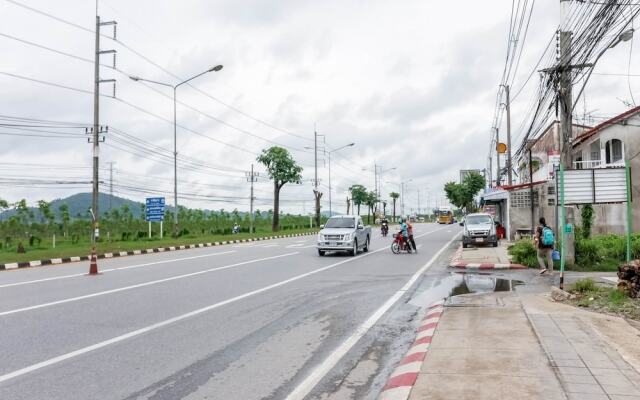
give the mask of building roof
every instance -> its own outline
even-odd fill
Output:
[[[631,117],[640,112],[640,106],[628,110],[621,114],[603,122],[588,130],[577,137],[573,142],[572,147],[575,147],[595,135],[602,130],[607,127],[618,123]]]

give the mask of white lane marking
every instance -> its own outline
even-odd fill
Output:
[[[81,300],[124,291],[153,285],[203,274],[232,268],[253,263],[275,259],[300,254],[297,252],[296,252],[269,257],[251,260],[247,261],[190,273],[175,276],[128,286],[118,288],[94,293],[86,295],[69,298],[52,302],[40,304],[2,312],[0,312],[0,316],[10,315],[18,313],[52,306]]]
[[[298,247],[300,249],[313,248],[318,246],[315,244],[311,245],[310,245]]]
[[[377,250],[354,257],[348,258],[344,260],[288,279],[217,303],[148,326],[77,350],[26,367],[0,376],[0,383],[64,361],[90,352],[143,334],[197,315],[204,313],[223,306],[273,289],[319,273],[336,267],[343,264],[357,260],[388,249],[385,247]],[[434,230],[421,236],[438,231]]]
[[[265,245],[259,247],[266,248],[277,247],[281,245],[278,244],[268,244],[270,245]]]
[[[286,400],[303,400],[312,390],[337,364],[342,358],[378,321],[413,285],[426,270],[429,269],[438,258],[453,242],[459,236],[459,232],[448,242],[421,268],[412,276],[407,283],[390,298],[378,309],[362,324],[335,350],[306,378],[286,397]],[[436,230],[430,232],[436,232]]]
[[[114,268],[100,270],[101,273],[123,270],[133,269],[147,266],[170,263],[172,262],[196,259],[221,255],[237,252],[233,250],[231,251],[227,251],[202,255],[187,257],[159,261]],[[56,280],[63,279],[67,279],[86,275],[86,273],[75,274],[65,275],[35,280],[18,282],[14,283],[0,285],[1,288],[31,284]]]
[[[293,244],[291,245],[286,246],[286,248],[298,248],[304,244]]]

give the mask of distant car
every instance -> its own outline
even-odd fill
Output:
[[[333,216],[327,220],[326,224],[322,226],[317,238],[317,248],[319,256],[324,256],[327,251],[345,251],[355,256],[361,248],[365,252],[369,251],[370,240],[371,236],[371,227],[364,225],[360,216]]]
[[[468,214],[465,219],[463,236],[462,240],[464,249],[471,245],[479,245],[490,244],[494,247],[498,247],[498,237],[496,232],[496,228],[493,217],[489,214],[483,213]]]

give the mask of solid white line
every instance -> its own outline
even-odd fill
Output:
[[[378,309],[362,324],[335,350],[306,378],[285,398],[288,400],[303,400],[312,390],[337,364],[347,353],[377,322],[414,284],[420,277],[456,239],[459,234],[457,234],[448,242],[421,268],[412,276],[407,283],[390,298]],[[430,232],[436,232],[436,230]]]
[[[258,262],[280,258],[298,254],[298,252],[284,254],[270,257],[251,260],[224,266],[171,277],[113,289],[65,299],[12,310],[0,312],[0,316],[8,315],[52,306],[81,300],[124,291],[153,285],[166,282],[218,271]]]
[[[101,269],[100,272],[103,273],[114,271],[124,270],[137,268],[154,265],[163,264],[179,261],[189,260],[207,257],[222,255],[237,252],[235,251],[224,251],[226,252],[221,252],[203,255],[180,258],[146,263],[128,266],[106,269]],[[35,280],[18,282],[14,283],[0,285],[0,288],[3,288],[44,282],[62,279],[67,279],[86,275],[86,273],[65,275]]]

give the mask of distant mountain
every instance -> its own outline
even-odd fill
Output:
[[[56,199],[51,202],[51,210],[55,213],[57,221],[61,219],[59,208],[62,204],[67,204],[69,208],[69,213],[72,219],[90,218],[89,210],[92,204],[92,193],[79,193],[63,199]],[[136,202],[131,200],[107,194],[99,193],[98,206],[101,216],[109,211],[110,206],[114,209],[118,209],[126,204],[135,218],[140,217],[142,212],[141,207],[143,203]],[[0,220],[5,220],[16,214],[16,210],[8,210],[0,214]],[[36,221],[41,219],[40,213],[37,207],[30,207],[30,211],[32,211]]]

